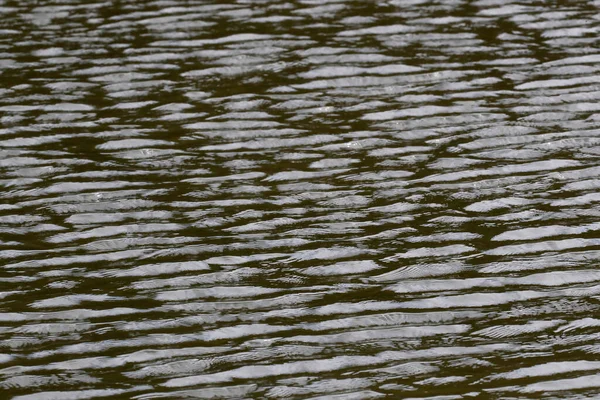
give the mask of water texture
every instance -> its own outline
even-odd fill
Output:
[[[0,389],[2,399],[28,400],[113,399],[345,399],[593,398],[600,395],[600,193],[600,1],[425,0],[354,1],[336,0],[143,1],[7,0],[0,2]]]

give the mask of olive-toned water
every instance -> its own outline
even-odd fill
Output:
[[[423,0],[357,1],[332,0],[146,1],[7,0],[0,5],[0,398],[25,400],[227,398],[231,399],[590,398],[600,395],[600,100],[599,1]]]

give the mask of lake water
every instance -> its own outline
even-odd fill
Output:
[[[357,1],[332,0],[146,1],[0,1],[0,386],[3,399],[35,400],[108,399],[349,399],[592,398],[600,395],[600,66],[598,1],[424,0]]]

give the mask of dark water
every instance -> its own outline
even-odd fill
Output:
[[[347,399],[594,398],[600,395],[600,208],[600,66],[598,1],[402,0],[378,1],[98,1],[0,1],[0,391],[2,400],[245,398],[260,399]]]

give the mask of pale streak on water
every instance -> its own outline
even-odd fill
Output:
[[[510,0],[270,1],[5,1],[0,1],[0,268],[0,390],[2,398],[19,400],[208,398],[253,399],[494,398],[584,398],[600,396],[600,262],[600,161],[599,1],[515,2]]]

